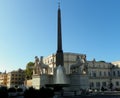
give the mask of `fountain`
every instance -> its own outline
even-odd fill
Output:
[[[65,71],[64,66],[63,68],[60,64],[56,69],[54,77],[54,84],[66,84],[67,83],[65,73]]]
[[[46,65],[42,63],[44,62],[38,64],[38,60],[35,64],[36,68],[32,80],[32,84],[34,88],[39,89],[42,87],[46,86],[47,87],[53,88],[55,92],[60,92],[62,91],[63,93],[63,90],[66,91],[72,90],[79,91],[80,88],[85,89],[87,89],[89,86],[88,74],[86,73],[87,71],[87,66],[83,66],[86,60],[86,56],[83,55],[82,60],[83,62],[81,63],[78,59],[77,63],[70,67],[70,71],[71,71],[70,75],[66,75],[65,69],[64,66],[64,57],[62,47],[62,40],[61,23],[61,15],[60,4],[58,7],[58,25],[57,42],[57,47],[56,58],[53,60],[56,62],[56,66],[55,63],[53,67],[54,72],[53,70],[53,75],[49,74],[49,72],[48,67],[44,66]],[[43,69],[47,71],[43,72]],[[39,66],[40,65],[42,66]],[[51,69],[50,70],[51,72]]]
[[[60,91],[65,87],[69,87],[69,84],[67,82],[67,78],[65,72],[65,70],[63,66],[60,65],[56,67],[54,73],[53,80],[53,84],[46,84],[46,87],[50,87],[54,88],[55,91]]]

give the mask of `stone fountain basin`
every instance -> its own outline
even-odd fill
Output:
[[[46,84],[46,87],[54,87],[52,88],[57,87],[69,87],[71,85],[69,84]]]
[[[64,86],[65,87],[69,87],[71,85],[67,84],[47,84],[44,86],[48,87],[53,88],[55,92],[58,91],[63,91]]]

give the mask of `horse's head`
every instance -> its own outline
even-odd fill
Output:
[[[35,65],[39,63],[39,59],[36,55],[35,58]]]

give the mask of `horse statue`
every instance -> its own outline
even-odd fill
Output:
[[[85,65],[86,61],[86,56],[84,55],[80,56],[82,57],[77,56],[76,59],[76,63],[70,66],[70,71],[72,72],[76,72],[82,74],[86,71],[86,65],[85,67],[86,63]]]
[[[33,70],[33,74],[41,74],[41,69],[39,65],[39,59],[36,55],[35,58],[35,62]]]
[[[42,74],[48,74],[49,66],[44,64],[43,61],[43,56],[41,56],[40,60],[39,65],[41,69]]]
[[[78,55],[76,58],[76,63],[70,66],[70,70],[72,74],[73,73],[78,72],[78,70],[81,64],[81,60]]]

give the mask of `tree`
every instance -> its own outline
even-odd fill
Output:
[[[25,70],[26,76],[27,79],[32,79],[33,70],[34,64],[33,62],[28,62],[26,66],[26,72]]]

